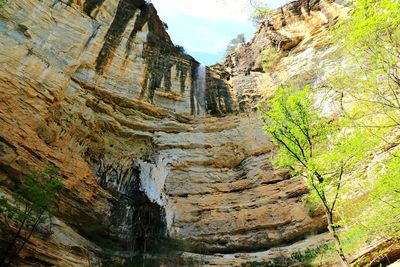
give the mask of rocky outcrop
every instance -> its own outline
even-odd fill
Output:
[[[307,239],[285,246],[278,246],[265,251],[250,253],[221,254],[207,255],[207,256],[191,253],[184,253],[182,257],[189,259],[195,259],[203,266],[243,266],[255,264],[257,266],[296,266],[301,263],[301,255],[304,255],[308,249],[308,251],[315,251],[331,241],[329,234],[325,233],[326,234],[315,235]],[[298,260],[295,259],[297,254]]]
[[[293,54],[311,46],[315,46],[326,41],[327,30],[336,23],[339,18],[343,13],[343,7],[332,0],[298,0],[285,5],[278,9],[268,18],[261,22],[254,37],[250,42],[239,48],[239,50],[227,57],[225,64],[229,67],[234,69],[236,73],[248,73],[251,71],[263,71],[259,57],[263,50],[270,47],[276,48],[282,55],[286,55],[291,52]]]
[[[286,171],[274,170],[269,160],[274,153],[272,145],[259,130],[261,126],[254,114],[218,119],[204,119],[189,133],[183,133],[175,135],[164,134],[155,139],[164,158],[173,159],[165,183],[166,193],[170,202],[173,216],[170,233],[178,237],[191,240],[196,243],[200,243],[199,252],[225,252],[264,249],[285,242],[303,238],[304,233],[323,230],[324,226],[320,217],[311,217],[299,199],[308,191],[303,179],[291,178]]]
[[[64,179],[64,189],[57,199],[58,218],[66,223],[58,225],[60,235],[52,234],[49,240],[34,239],[27,247],[22,256],[30,261],[41,261],[60,266],[85,266],[94,261],[100,250],[86,244],[90,240],[99,245],[109,240],[121,244],[120,250],[137,249],[142,238],[150,234],[165,234],[164,210],[140,190],[141,168],[153,160],[154,152],[152,137],[155,131],[184,132],[191,127],[185,124],[191,113],[192,71],[198,63],[177,50],[165,32],[153,6],[142,3],[123,1],[119,3],[112,1],[80,4],[72,2],[52,1],[10,1],[1,11],[1,40],[0,53],[2,67],[0,71],[1,89],[1,186],[14,190],[22,177],[34,168],[40,169],[49,162],[60,168]],[[66,243],[64,239],[72,239],[71,230],[79,237]],[[170,72],[165,73],[163,68],[169,68]]]
[[[204,75],[198,75],[199,63],[173,44],[153,6],[142,1],[111,0],[64,1],[10,0],[0,12],[0,190],[2,195],[11,195],[24,175],[49,163],[56,165],[62,172],[64,188],[57,198],[57,218],[52,223],[54,233],[46,237],[36,234],[20,254],[22,263],[39,263],[58,266],[89,266],[100,264],[105,257],[105,247],[120,255],[141,249],[145,238],[164,235],[189,240],[198,245],[197,252],[202,253],[258,250],[296,241],[325,228],[320,214],[311,216],[300,200],[308,191],[303,179],[292,177],[285,171],[273,169],[271,162],[275,148],[264,134],[256,112],[238,113],[247,106],[240,103],[243,89],[235,84],[238,78],[229,76],[225,70],[207,68]],[[297,24],[307,26],[322,14],[318,8],[330,10],[337,7],[329,2],[316,1],[310,6],[306,17],[301,5],[292,4],[282,9],[286,23],[276,19],[282,30]],[[204,77],[207,86],[204,93],[198,93],[199,77]],[[268,27],[264,24],[260,29],[258,36]],[[251,98],[252,104],[263,96]],[[292,21],[288,18],[294,14],[299,16]]]
[[[227,57],[224,64],[227,70],[231,75],[231,82],[233,86],[238,93],[239,106],[242,111],[253,109],[256,104],[262,99],[272,94],[267,88],[277,84],[292,82],[292,77],[294,73],[285,70],[285,68],[297,68],[298,65],[308,65],[306,69],[298,68],[299,76],[296,81],[307,83],[316,81],[319,77],[314,77],[302,80],[302,73],[311,71],[311,67],[315,71],[321,68],[325,68],[324,62],[316,62],[319,66],[315,66],[315,61],[321,60],[321,55],[310,54],[310,49],[316,51],[322,50],[326,49],[329,43],[328,32],[329,28],[335,24],[339,18],[344,16],[348,10],[334,0],[298,0],[285,5],[278,9],[268,18],[261,23],[258,28],[254,38],[248,43],[243,46]],[[275,63],[271,69],[263,70],[261,54],[265,49],[274,48],[280,56],[281,60]],[[307,57],[302,57],[300,62],[296,57],[304,52],[308,52]],[[263,75],[263,73],[268,73],[271,75]]]

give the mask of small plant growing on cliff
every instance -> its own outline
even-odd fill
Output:
[[[327,148],[334,147],[336,144],[329,144],[329,135],[332,131],[334,127],[329,123],[327,119],[319,115],[318,111],[314,106],[309,87],[307,87],[303,90],[299,89],[279,87],[275,96],[264,107],[260,106],[263,112],[262,118],[265,123],[264,128],[271,136],[273,141],[279,148],[277,163],[280,167],[288,167],[294,169],[299,174],[305,174],[310,188],[314,191],[312,195],[313,199],[321,203],[326,216],[329,231],[332,235],[336,248],[336,250],[344,266],[348,266],[347,260],[343,252],[338,233],[337,225],[334,220],[335,209],[342,183],[342,179],[349,160],[346,155],[342,156],[334,151],[326,154]],[[338,147],[339,151],[341,147],[339,143]]]
[[[0,9],[6,4],[8,0],[0,0]]]
[[[20,186],[16,191],[12,201],[4,196],[0,198],[0,223],[6,226],[2,239],[9,243],[2,247],[3,252],[0,261],[0,266],[9,266],[19,254],[32,235],[45,220],[51,217],[56,192],[62,188],[62,182],[61,182],[58,169],[52,165],[48,165],[41,171],[34,170],[27,176],[23,180]],[[4,235],[8,232],[8,237]]]
[[[178,54],[182,55],[186,55],[186,51],[184,47],[179,45],[176,45],[175,48]]]
[[[260,55],[259,60],[262,67],[263,71],[267,71],[271,69],[274,65],[276,65],[279,59],[279,55],[275,48],[271,48],[264,49]]]
[[[251,14],[250,19],[256,27],[257,26],[263,21],[273,14],[272,10],[265,5],[261,4],[256,4],[254,7],[254,9]]]
[[[166,22],[162,21],[163,26],[165,30],[168,30],[168,24]]]

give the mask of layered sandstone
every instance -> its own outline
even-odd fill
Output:
[[[345,16],[348,10],[334,0],[298,0],[285,5],[278,9],[268,18],[261,22],[253,39],[226,58],[224,65],[232,77],[231,82],[237,93],[241,110],[251,110],[261,100],[271,95],[270,88],[277,84],[294,83],[306,84],[323,80],[317,74],[324,72],[328,66],[340,64],[338,58],[333,56],[332,50],[329,46],[329,30],[340,18]],[[275,49],[279,55],[280,59],[271,69],[263,70],[261,54],[264,50],[269,48]]]
[[[112,242],[115,255],[124,255],[138,249],[142,239],[149,235],[165,235],[193,241],[201,253],[261,250],[296,241],[325,228],[321,216],[311,217],[300,199],[307,193],[307,187],[301,178],[292,178],[286,171],[273,169],[271,162],[275,149],[264,133],[256,112],[239,113],[243,88],[235,85],[235,77],[229,81],[226,71],[207,69],[206,74],[206,88],[204,98],[198,92],[198,63],[172,43],[153,6],[142,1],[112,0],[63,1],[11,0],[0,12],[0,182],[2,194],[10,195],[24,175],[49,163],[56,165],[61,171],[65,187],[57,198],[57,217],[53,223],[54,233],[46,238],[37,233],[20,255],[25,263],[39,262],[59,266],[86,266],[99,264],[105,258],[102,243],[106,240]],[[286,28],[300,24],[305,28],[322,14],[315,6],[336,10],[336,4],[315,0],[309,11],[310,17],[293,11],[291,5],[284,8]],[[264,35],[265,25],[260,28],[257,36]],[[250,101],[253,105],[260,98],[256,97]],[[299,11],[306,1],[300,1]]]

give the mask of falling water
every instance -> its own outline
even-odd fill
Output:
[[[196,110],[195,108],[195,114],[198,115],[205,115],[206,111],[206,102],[205,98],[206,82],[206,66],[201,64],[197,67],[196,80],[195,101]]]

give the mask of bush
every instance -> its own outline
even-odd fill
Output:
[[[186,55],[186,51],[184,47],[179,45],[176,45],[175,48],[178,54],[185,55]]]
[[[264,5],[258,5],[254,10],[252,14],[251,15],[250,19],[256,27],[259,24],[269,16],[273,13],[271,9]]]
[[[6,4],[8,0],[0,0],[0,9]]]
[[[166,22],[162,21],[163,26],[165,30],[168,30],[168,24]]]
[[[266,71],[270,70],[274,65],[276,65],[279,59],[280,58],[278,53],[275,49],[271,47],[264,50],[260,55],[259,60],[263,70]]]

